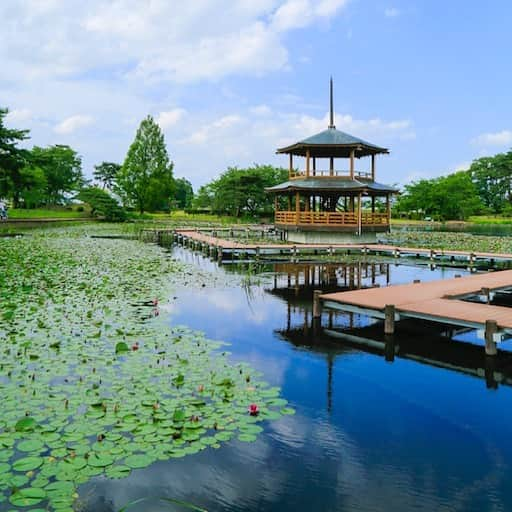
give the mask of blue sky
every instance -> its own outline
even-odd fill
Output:
[[[286,158],[274,154],[276,148],[314,134],[327,126],[328,82],[331,73],[335,81],[336,127],[391,150],[377,162],[378,181],[394,183],[444,174],[466,166],[475,158],[512,148],[512,103],[510,99],[512,39],[509,32],[512,19],[512,4],[504,0],[494,0],[486,4],[474,1],[286,0],[196,0],[186,3],[163,0],[91,0],[86,3],[61,0],[3,0],[0,5],[0,62],[0,105],[10,107],[9,125],[31,129],[31,145],[70,144],[82,154],[85,174],[91,175],[93,165],[105,160],[122,162],[140,120],[147,114],[153,115],[163,128],[176,175],[188,177],[196,188],[232,165],[245,166],[256,162],[287,165]]]

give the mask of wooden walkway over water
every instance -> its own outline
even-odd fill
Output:
[[[512,335],[512,308],[490,304],[497,294],[512,294],[512,270],[480,274],[458,278],[421,283],[416,283],[327,294],[315,293],[315,308],[317,317],[321,315],[321,307],[366,315],[371,317],[385,320],[385,333],[394,334],[395,322],[405,318],[411,318],[458,326],[485,330],[486,352],[490,355],[496,354],[496,343]],[[467,301],[471,297],[473,301]]]
[[[428,258],[431,262],[444,259],[451,261],[462,261],[471,265],[479,261],[483,261],[492,263],[499,262],[512,261],[512,254],[508,253],[475,252],[444,249],[440,250],[426,248],[402,247],[386,244],[296,244],[262,241],[250,241],[250,234],[254,233],[264,235],[269,232],[268,228],[253,228],[238,229],[228,228],[220,229],[216,228],[198,229],[161,229],[145,230],[142,236],[157,242],[176,242],[193,249],[202,250],[222,261],[230,259],[256,259],[262,255],[289,255],[294,258],[306,254],[325,254],[329,255],[345,253],[354,254],[371,254],[396,258],[405,257]],[[238,240],[226,238],[217,235],[228,232],[234,234],[239,232],[240,236]],[[239,239],[246,235],[245,242]]]

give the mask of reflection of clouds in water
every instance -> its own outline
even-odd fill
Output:
[[[93,497],[84,512],[96,512],[103,509],[95,508],[95,499],[114,504],[115,511],[131,500],[145,496],[166,496],[186,500],[206,508],[210,511],[305,510],[350,510],[365,511],[388,510],[468,510],[471,487],[475,484],[480,494],[485,493],[490,484],[484,471],[473,468],[467,481],[462,484],[459,474],[447,482],[444,477],[445,464],[451,457],[448,446],[454,435],[462,435],[459,431],[450,433],[442,439],[435,439],[444,453],[430,459],[431,445],[429,439],[416,432],[423,447],[423,457],[411,464],[405,438],[403,445],[397,444],[394,434],[385,428],[380,432],[377,425],[374,433],[378,438],[373,440],[355,433],[351,435],[341,427],[322,417],[312,418],[298,414],[266,424],[267,432],[260,435],[255,443],[247,444],[233,441],[218,450],[210,449],[193,456],[157,463],[147,469],[136,471],[127,479],[109,482],[105,479],[97,479]],[[168,510],[156,504],[135,510]],[[463,443],[474,447],[475,437],[466,435]],[[497,510],[505,510],[496,498]],[[415,432],[415,421],[409,427]]]
[[[290,358],[285,356],[279,357],[268,353],[268,356],[256,351],[251,351],[243,355],[242,360],[248,363],[251,367],[256,369],[264,374],[263,377],[266,382],[274,386],[281,386],[285,383],[285,379],[290,363]]]

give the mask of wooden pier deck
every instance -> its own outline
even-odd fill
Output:
[[[385,319],[386,324],[385,328],[390,335],[394,330],[394,322],[404,318],[412,318],[477,329],[486,329],[486,347],[492,352],[491,344],[504,339],[503,334],[512,336],[512,308],[494,305],[488,303],[496,292],[504,292],[512,289],[512,270],[480,274],[458,278],[420,283],[416,283],[327,294],[317,294],[317,298],[324,308],[333,309],[362,314],[375,318]],[[482,302],[470,302],[464,299],[475,295],[481,297]]]
[[[307,244],[275,243],[263,241],[251,241],[249,237],[244,242],[221,237],[216,235],[229,231],[242,233],[257,232],[267,232],[263,229],[259,230],[255,228],[250,229],[226,229],[208,228],[206,229],[167,229],[145,230],[144,233],[156,241],[168,239],[193,248],[207,250],[210,254],[215,253],[219,259],[257,257],[261,255],[288,254],[294,256],[311,253],[332,255],[338,253],[352,253],[382,255],[395,258],[406,257],[428,258],[432,262],[443,259],[468,262],[469,266],[478,261],[502,262],[507,261],[512,261],[512,254],[508,253],[475,252],[444,249],[438,249],[407,247],[402,247],[386,244],[363,244],[359,243],[343,244]]]

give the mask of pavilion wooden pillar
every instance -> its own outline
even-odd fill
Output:
[[[371,199],[371,209],[373,215],[375,212],[375,196],[372,196]]]
[[[288,195],[288,209],[286,209],[290,212],[292,208],[291,205],[291,195]]]
[[[275,212],[278,212],[278,197],[276,193],[274,201],[274,206]]]
[[[299,224],[300,212],[300,195],[298,191],[296,192],[295,201],[296,219],[296,224]]]
[[[330,165],[329,172],[330,176],[333,176],[334,174],[334,158],[332,157],[330,157]]]
[[[372,181],[375,181],[375,154],[372,154],[371,157],[371,177]]]
[[[353,179],[354,179],[354,161],[355,151],[353,148],[350,153],[350,178]]]
[[[312,175],[315,176],[316,176],[316,157],[313,157],[312,160],[312,167],[313,167],[312,171]]]
[[[390,197],[390,196],[388,193],[386,196],[386,205],[387,215],[388,233],[390,230],[391,210]]]
[[[289,178],[291,178],[293,173],[293,155],[291,152],[289,155]]]
[[[362,195],[363,194],[359,193],[358,198],[358,236],[361,236],[362,232]]]
[[[306,153],[306,177],[309,177],[310,173],[310,150],[307,150]]]

